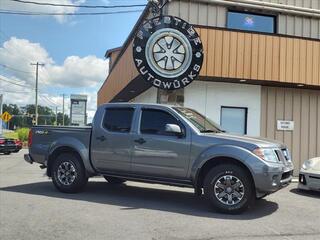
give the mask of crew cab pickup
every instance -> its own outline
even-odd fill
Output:
[[[35,162],[41,164],[40,168],[46,168],[49,176],[58,190],[68,193],[75,193],[83,189],[91,176],[102,175],[111,184],[120,184],[128,180],[155,183],[194,188],[197,195],[204,194],[208,201],[218,210],[230,213],[240,212],[244,210],[257,199],[261,198],[280,189],[291,182],[293,170],[293,165],[287,147],[281,143],[265,139],[245,136],[226,134],[219,126],[191,108],[153,104],[115,103],[101,105],[97,110],[91,127],[60,127],[38,126],[31,128],[29,136],[29,154],[25,154],[25,160],[30,163]]]

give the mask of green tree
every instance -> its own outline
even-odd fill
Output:
[[[57,119],[58,123],[58,125],[62,125],[63,121],[62,116],[64,115],[60,112],[59,111],[57,115],[58,115]],[[67,127],[70,123],[70,120],[68,115],[65,114],[65,120],[64,118],[65,122],[65,124]]]

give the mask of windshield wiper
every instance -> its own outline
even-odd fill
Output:
[[[204,130],[199,131],[202,133],[219,133],[219,131],[209,130],[211,129],[206,129]]]

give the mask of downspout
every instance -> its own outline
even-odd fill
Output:
[[[299,15],[307,17],[320,18],[320,10],[294,6],[286,5],[282,4],[270,3],[258,1],[250,0],[197,0],[190,0],[193,2],[199,2],[213,4],[228,6],[240,7],[247,8],[263,10],[271,11],[281,13],[285,13],[295,15]]]

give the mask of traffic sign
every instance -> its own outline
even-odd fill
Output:
[[[0,116],[3,121],[6,122],[10,121],[12,117],[12,115],[10,115],[7,111],[5,112]]]

